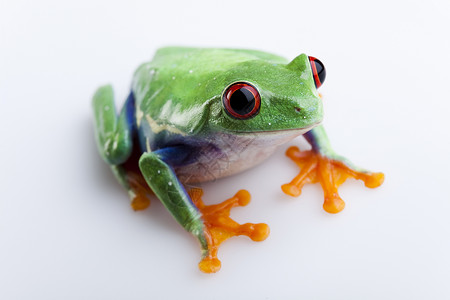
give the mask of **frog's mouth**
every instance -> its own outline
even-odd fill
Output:
[[[245,131],[241,130],[241,131],[237,130],[231,131],[233,133],[239,135],[285,135],[302,135],[309,131],[315,127],[321,124],[322,120],[312,124],[306,127],[300,128],[277,129],[271,130],[261,130]]]

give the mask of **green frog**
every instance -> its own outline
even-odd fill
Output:
[[[132,80],[131,91],[120,112],[116,112],[112,87],[108,85],[99,88],[93,98],[96,138],[100,155],[108,163],[119,182],[127,190],[131,200],[131,206],[136,210],[145,209],[150,204],[149,197],[153,193],[163,204],[180,225],[198,239],[203,254],[199,266],[200,270],[207,273],[217,272],[222,265],[217,256],[219,245],[225,240],[236,235],[246,235],[255,241],[261,241],[268,237],[269,227],[263,223],[239,224],[230,218],[231,207],[247,205],[250,200],[250,194],[244,190],[239,191],[232,197],[217,205],[205,205],[202,200],[202,190],[197,188],[186,190],[186,184],[211,181],[246,170],[264,161],[280,146],[303,134],[312,147],[311,151],[301,151],[295,147],[288,148],[287,154],[302,170],[290,183],[282,185],[282,190],[289,195],[298,197],[304,184],[319,182],[323,187],[325,199],[323,207],[328,213],[338,213],[345,206],[336,189],[349,177],[363,180],[366,186],[373,188],[382,184],[385,176],[381,173],[373,173],[358,167],[333,151],[321,123],[323,116],[322,101],[317,89],[323,84],[327,73],[322,62],[314,57],[302,54],[290,61],[277,55],[255,50],[167,47],[158,50],[152,61],[141,65],[136,71]]]

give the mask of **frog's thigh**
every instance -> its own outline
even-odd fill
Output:
[[[112,87],[109,84],[98,89],[94,95],[92,103],[95,120],[95,130],[98,149],[103,159],[108,163],[112,165],[117,165],[126,161],[130,155],[132,150],[132,137],[133,125],[131,120],[127,116],[134,105],[134,98],[131,93],[119,115],[117,115],[115,107]]]
[[[204,235],[204,227],[200,212],[191,200],[188,194],[176,176],[174,171],[168,162],[172,162],[177,153],[178,157],[183,156],[183,151],[178,151],[174,148],[168,148],[152,152],[147,152],[142,155],[139,161],[139,167],[147,183],[155,194],[176,220],[181,225],[188,231],[195,235],[199,240],[203,248],[206,249],[207,245]]]
[[[127,191],[131,200],[131,206],[136,210],[142,210],[149,206],[150,202],[147,196],[148,190],[140,183],[139,176],[126,168],[124,162],[130,159],[133,148],[132,137],[135,130],[135,124],[133,116],[135,104],[132,92],[127,99],[119,115],[116,114],[112,87],[108,85],[99,88],[94,95],[92,105],[93,105],[95,120],[95,130],[98,149],[103,159],[110,165],[114,175],[118,181]]]

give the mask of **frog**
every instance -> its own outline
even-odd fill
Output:
[[[346,205],[339,195],[338,188],[347,178],[360,179],[369,188],[379,187],[384,182],[384,174],[360,168],[344,157],[334,152],[323,126],[323,102],[318,90],[326,78],[326,68],[319,59],[302,53],[289,61],[281,56],[257,50],[217,48],[165,47],[157,50],[152,60],[139,66],[133,76],[130,92],[121,110],[116,109],[112,85],[105,85],[98,88],[92,100],[96,141],[100,155],[110,167],[117,180],[127,191],[133,210],[142,210],[150,206],[150,197],[156,196],[179,224],[199,241],[201,251],[200,270],[206,273],[215,273],[222,267],[217,255],[220,244],[233,236],[244,235],[255,241],[264,241],[271,231],[266,223],[251,223],[239,224],[230,217],[232,207],[249,205],[251,195],[247,190],[240,190],[233,196],[218,204],[206,205],[202,200],[203,190],[192,185],[215,180],[245,171],[265,161],[281,146],[302,135],[311,144],[311,149],[302,151],[293,145],[285,152],[300,168],[299,175],[280,187],[284,193],[295,197],[299,196],[304,185],[310,183],[320,183],[324,192],[324,210],[330,213],[339,213]]]

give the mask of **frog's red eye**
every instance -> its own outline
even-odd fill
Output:
[[[319,88],[323,83],[326,77],[326,71],[324,66],[322,62],[316,58],[311,56],[308,56],[311,65],[313,76],[316,88]]]
[[[222,98],[223,103],[225,110],[227,114],[234,118],[239,119],[248,119],[253,117],[258,114],[261,104],[260,95],[256,88],[250,84],[245,82],[238,82],[229,86],[225,91]]]

